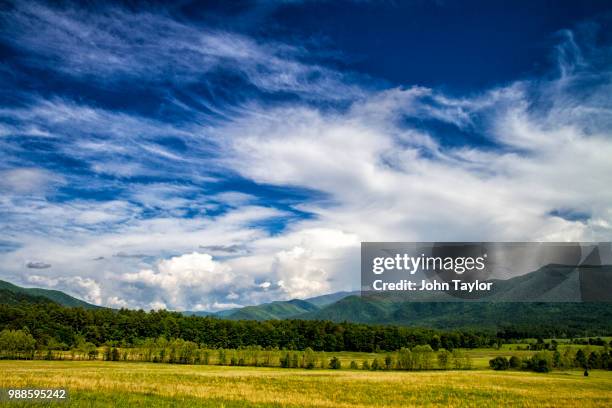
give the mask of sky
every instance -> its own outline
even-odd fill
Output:
[[[311,1],[130,3],[13,2],[0,2],[0,278],[20,285],[59,289],[92,303],[112,307],[210,311],[360,288],[360,242],[367,241],[606,241],[612,240],[612,5],[604,1],[477,2],[473,1],[339,2]]]

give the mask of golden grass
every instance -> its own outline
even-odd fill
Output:
[[[428,406],[461,407],[470,406],[487,407],[510,406],[543,407],[578,406],[583,407],[612,406],[612,372],[598,370],[583,378],[582,372],[574,371],[539,374],[524,372],[496,372],[489,370],[412,372],[375,372],[344,370],[322,370],[205,366],[187,366],[144,363],[33,361],[0,361],[0,387],[67,387],[71,400],[66,406],[132,406],[139,403],[145,406],[213,406],[236,407],[240,406],[311,407],[384,407]]]

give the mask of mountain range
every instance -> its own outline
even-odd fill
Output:
[[[559,265],[549,265],[536,271],[515,278],[495,281],[494,301],[478,302],[466,302],[448,301],[450,295],[444,292],[425,295],[415,301],[408,301],[400,296],[361,296],[361,292],[341,292],[305,299],[295,299],[214,312],[189,311],[181,313],[188,315],[208,316],[233,320],[259,320],[290,319],[344,321],[375,324],[388,324],[449,329],[461,328],[496,329],[511,325],[545,325],[558,328],[580,328],[612,331],[612,303],[605,301],[612,291],[612,267],[597,268],[597,273],[604,273],[607,279],[590,280],[592,272]],[[91,308],[97,307],[59,291],[33,288],[23,288],[0,280],[0,303],[16,304],[23,301],[36,303],[51,301],[65,306]]]

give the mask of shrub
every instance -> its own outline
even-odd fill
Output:
[[[522,361],[519,357],[515,356],[511,356],[509,360],[509,366],[512,368],[517,369],[521,368],[522,365]]]
[[[372,363],[371,368],[373,370],[379,370],[381,368],[378,359],[375,358]]]
[[[339,369],[341,368],[341,364],[340,360],[336,357],[335,356],[330,360],[329,367],[331,369]]]
[[[392,368],[393,362],[392,358],[390,356],[386,356],[385,359],[385,368],[386,370],[390,370]]]
[[[509,367],[509,362],[507,358],[502,356],[497,356],[489,361],[489,364],[492,369],[497,370],[507,370]]]
[[[550,367],[547,359],[534,359],[532,367],[535,372],[537,372],[546,373],[550,371]]]
[[[549,372],[553,366],[553,357],[551,352],[545,351],[534,354],[528,362],[528,368],[536,372],[545,373]]]

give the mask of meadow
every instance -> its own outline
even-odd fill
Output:
[[[70,400],[60,406],[81,407],[100,406],[125,407],[129,406],[182,407],[392,407],[423,406],[466,407],[473,406],[492,407],[507,406],[552,407],[566,406],[597,407],[612,406],[612,372],[594,369],[589,377],[583,377],[581,370],[557,371],[546,374],[517,371],[498,372],[489,370],[429,371],[411,372],[346,370],[316,370],[161,364],[129,362],[80,361],[0,361],[0,387],[64,387],[69,390]],[[32,406],[28,403],[9,403],[8,406]],[[46,406],[42,403],[35,406]]]

